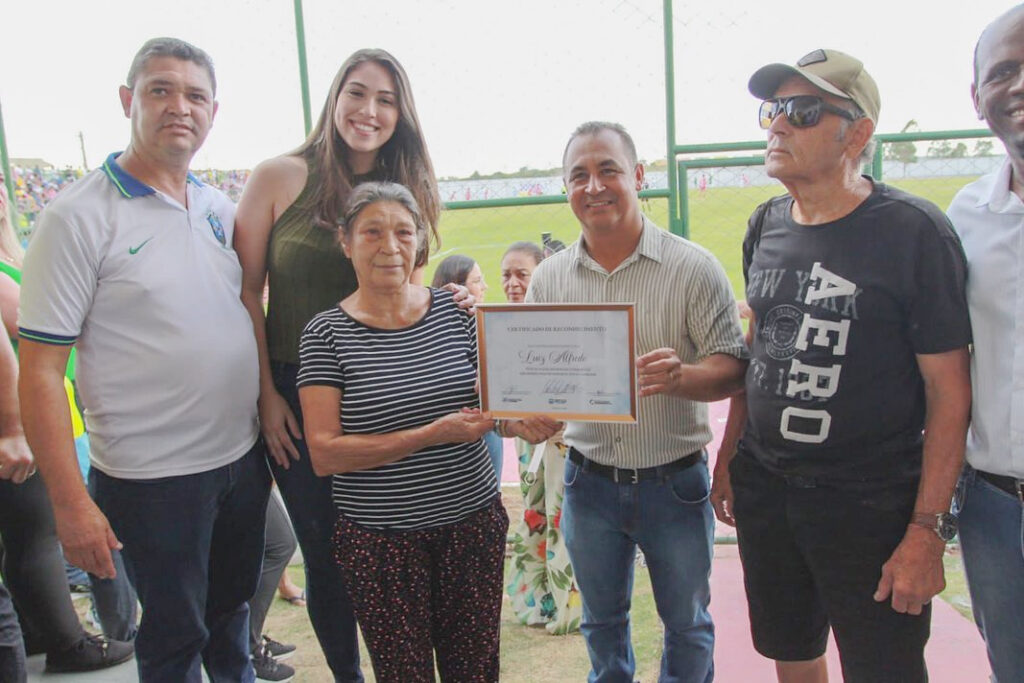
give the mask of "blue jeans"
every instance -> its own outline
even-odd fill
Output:
[[[88,586],[90,590],[91,609],[94,616],[100,623],[103,634],[110,638],[128,642],[133,641],[137,632],[137,598],[126,575],[120,551],[112,550],[111,555],[116,574],[115,579],[103,579],[88,573],[65,561],[65,569],[70,586]]]
[[[357,628],[352,602],[333,556],[332,536],[337,517],[332,498],[332,477],[318,477],[313,471],[305,441],[297,438],[294,443],[300,454],[299,461],[292,460],[288,469],[281,468],[271,457],[269,462],[292,523],[303,556],[306,576],[306,600],[310,620],[331,671],[337,683],[360,683],[364,680],[360,669]],[[285,398],[302,428],[301,412],[296,385],[297,365],[271,362],[276,389]]]
[[[136,656],[140,681],[147,683],[199,683],[201,663],[212,683],[251,683],[255,677],[249,656],[247,600],[255,593],[263,555],[265,515],[270,482],[261,439],[241,458],[225,466],[202,473],[147,480],[129,480],[110,477],[93,467],[89,480],[96,499],[124,548],[122,553],[128,575],[143,607],[142,619],[136,640]]]
[[[115,549],[111,554],[117,577],[113,579],[101,579],[65,562],[70,584],[90,585],[93,612],[100,622],[104,635],[110,638],[123,641],[133,641],[137,632],[137,597],[127,578],[120,552]],[[88,486],[88,479],[90,447],[88,434],[83,434],[74,441],[80,467]]]
[[[26,656],[19,622],[12,603],[11,598],[4,585],[0,582],[0,681],[7,683],[24,683],[27,677],[26,666]]]
[[[975,620],[985,640],[994,678],[999,683],[1019,681],[1024,669],[1024,614],[1021,610],[1024,601],[1024,505],[1015,497],[977,476],[976,471],[967,464],[958,484],[955,505],[959,518],[959,533],[964,566],[970,592]]]
[[[503,448],[504,446],[503,439],[493,430],[486,433],[483,437],[486,445],[491,463],[495,471],[499,492],[501,489],[502,474],[503,464]]]
[[[587,472],[567,459],[564,474],[565,491],[562,524],[564,536],[583,601],[583,619],[581,624],[592,666],[588,680],[592,683],[632,683],[636,666],[631,642],[629,617],[636,545],[644,552],[652,584],[656,608],[665,628],[660,683],[709,683],[713,677],[713,624],[708,610],[714,517],[708,498],[710,486],[705,461],[660,479],[620,485],[599,475]]]

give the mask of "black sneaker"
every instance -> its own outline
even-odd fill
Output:
[[[285,664],[279,662],[272,657],[267,647],[263,646],[258,649],[256,653],[251,657],[257,680],[276,683],[284,683],[292,680],[295,672],[293,668]]]
[[[296,645],[282,643],[274,640],[265,634],[262,637],[262,647],[266,649],[270,656],[279,662],[287,659],[294,655],[296,649]]]
[[[104,636],[86,634],[73,646],[64,650],[47,652],[45,670],[49,673],[83,672],[111,667],[131,659],[134,654],[134,647],[132,643],[105,638]]]

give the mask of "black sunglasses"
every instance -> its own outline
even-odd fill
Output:
[[[759,124],[762,129],[768,129],[776,117],[781,113],[785,113],[789,124],[796,128],[805,128],[817,125],[820,121],[822,112],[832,113],[852,121],[858,120],[861,116],[845,109],[825,102],[821,97],[810,95],[797,95],[789,97],[774,98],[763,101],[760,106],[759,115]]]

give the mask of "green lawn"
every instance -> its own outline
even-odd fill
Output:
[[[490,289],[486,301],[493,303],[504,302],[504,297],[500,289],[500,259],[507,245],[519,240],[530,240],[539,244],[542,232],[551,232],[553,237],[569,244],[579,236],[579,225],[567,204],[555,204],[504,208],[452,210],[443,212],[441,223],[442,247],[427,267],[426,282],[430,281],[435,266],[444,256],[453,253],[462,253],[474,258],[480,265]],[[760,202],[785,192],[780,186],[708,188],[703,194],[690,193],[691,239],[712,251],[724,266],[738,298],[742,298],[743,286],[741,263],[741,245],[749,215]],[[893,181],[893,185],[930,200],[944,210],[958,190],[974,177],[950,177]],[[656,224],[667,227],[668,200],[651,200],[645,203],[645,212]]]

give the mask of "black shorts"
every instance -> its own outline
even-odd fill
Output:
[[[917,481],[891,484],[840,484],[779,476],[769,471],[741,450],[730,465],[738,539],[755,649],[764,656],[781,661],[806,661],[824,654],[830,625],[838,646],[845,682],[910,683],[927,681],[923,652],[930,631],[930,604],[917,616],[894,612],[889,601],[876,602],[873,598],[883,566],[904,536],[916,499]]]

